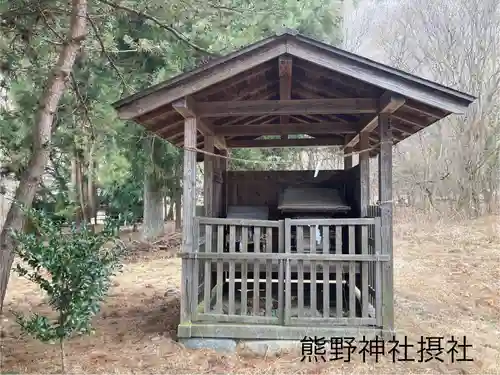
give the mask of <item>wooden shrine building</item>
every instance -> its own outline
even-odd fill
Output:
[[[184,150],[183,194],[182,293],[179,337],[254,339],[300,339],[306,336],[332,336],[390,334],[394,331],[393,285],[392,192],[392,146],[422,129],[451,114],[462,114],[476,98],[297,34],[285,33],[256,43],[115,103],[120,118],[132,120]],[[227,168],[227,151],[234,148],[330,146],[342,146],[346,156],[343,170],[321,170],[316,177],[314,171],[265,171],[232,171]],[[204,161],[204,216],[195,216],[195,174],[197,161]],[[369,157],[378,157],[379,193],[377,206],[370,205]],[[359,153],[359,164],[352,164],[352,152]]]

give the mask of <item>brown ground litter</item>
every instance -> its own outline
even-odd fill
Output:
[[[470,374],[500,374],[500,258],[499,217],[495,216],[460,222],[429,222],[415,214],[399,213],[395,227],[395,313],[399,339],[407,335],[410,343],[416,344],[420,336],[465,336],[473,346],[468,353],[475,361],[447,364],[449,356],[443,356],[445,364],[435,360],[426,363],[404,362],[393,364],[387,354],[378,364],[370,357],[364,364],[359,355],[354,355],[352,362],[303,363],[295,356],[285,356],[278,358],[243,358],[236,355],[222,355],[207,351],[187,350],[175,342],[176,327],[179,320],[179,302],[177,289],[180,282],[180,260],[172,256],[181,239],[177,236],[169,240],[163,239],[153,246],[134,242],[136,249],[129,257],[123,273],[118,276],[100,315],[95,320],[96,335],[71,340],[67,345],[69,373],[150,373],[195,374],[216,373],[239,374],[320,374],[339,373],[348,374],[437,373]],[[33,339],[21,336],[9,310],[47,312],[42,297],[32,284],[13,274],[7,295],[5,315],[2,322],[3,337],[2,372],[35,373],[57,373],[59,368],[57,347],[40,343]],[[126,241],[137,241],[132,237]]]

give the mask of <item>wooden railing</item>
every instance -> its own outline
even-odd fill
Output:
[[[379,218],[361,218],[359,219],[327,219],[285,220],[285,257],[287,261],[285,267],[285,324],[292,325],[312,324],[317,325],[365,325],[381,326],[381,262],[387,260],[380,252],[380,237],[375,237],[373,253],[369,254],[368,233],[371,226],[376,234],[380,227]],[[368,272],[370,263],[375,265],[374,295],[371,299]],[[297,281],[296,312],[292,305],[292,282]],[[322,241],[321,246],[317,246],[313,233],[321,227]],[[310,232],[307,252],[302,241],[304,229]],[[294,246],[290,243],[294,236],[287,235],[296,230],[296,254],[291,253]],[[309,284],[309,299],[305,294],[305,283]],[[321,288],[322,301],[318,301],[318,288]],[[322,314],[317,310],[321,304]],[[305,307],[308,298],[310,307]],[[334,298],[329,297],[334,293]]]
[[[273,221],[196,217],[196,225],[203,237],[193,262],[193,278],[199,282],[193,293],[197,296],[192,312],[192,321],[201,321],[266,324],[276,324],[282,319],[280,306],[283,306],[283,289],[278,287],[284,283],[279,277],[280,272],[278,259],[273,259],[273,250],[278,251],[284,240],[278,237],[284,232],[280,229],[281,221]],[[265,291],[261,290],[262,281],[265,281]],[[264,280],[260,279],[263,272],[265,273]],[[223,293],[225,285],[228,293]]]
[[[348,325],[381,326],[381,279],[382,262],[390,259],[380,252],[380,218],[332,219],[288,219],[280,221],[228,219],[196,217],[195,230],[198,235],[194,253],[183,253],[184,260],[192,259],[192,292],[191,321],[204,322],[256,324],[314,325]],[[370,233],[374,237],[370,244]]]

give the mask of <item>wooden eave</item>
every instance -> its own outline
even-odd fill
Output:
[[[394,144],[431,125],[452,113],[463,114],[475,97],[389,67],[300,35],[286,33],[281,35],[265,39],[226,56],[208,62],[200,67],[114,103],[120,118],[133,120],[178,147],[183,145],[184,118],[172,104],[181,98],[188,98],[196,103],[242,101],[270,100],[333,99],[358,98],[382,101],[384,97],[398,98],[402,101],[391,113]],[[339,138],[355,146],[356,134],[368,123],[370,133],[370,146],[379,142],[376,123],[369,125],[375,115],[361,112],[350,114],[304,114],[283,115],[269,114],[231,116],[227,113],[208,119],[214,134],[230,145],[246,145],[263,135],[279,135],[286,138],[288,129],[285,123],[293,123],[295,132],[310,129],[306,134],[316,138]],[[283,63],[290,64],[291,73],[288,85],[283,79]],[[201,130],[197,140],[197,147],[202,149],[204,137]],[[241,128],[245,135],[238,135]]]

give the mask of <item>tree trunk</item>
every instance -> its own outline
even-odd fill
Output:
[[[14,243],[10,232],[22,230],[24,223],[24,216],[22,206],[27,208],[31,207],[37,188],[41,180],[50,155],[50,149],[53,121],[61,97],[66,87],[76,56],[79,51],[81,43],[86,37],[87,27],[87,0],[73,0],[70,26],[66,42],[63,46],[40,101],[40,106],[38,110],[35,122],[33,138],[33,150],[26,170],[22,176],[14,198],[15,203],[10,208],[0,235],[0,311],[2,311],[11,269],[14,258]]]
[[[87,177],[86,184],[87,182],[86,188],[87,194],[86,192],[87,217],[90,222],[96,215],[95,194],[94,177],[94,173],[95,167],[93,157],[93,145],[89,146],[88,158]],[[96,222],[95,220],[92,228],[95,228]]]
[[[80,222],[84,225],[86,225],[88,221],[87,210],[86,200],[85,193],[86,193],[84,177],[84,170],[83,172],[84,164],[82,158],[78,156],[77,161],[77,189],[80,209],[78,210]]]
[[[144,210],[142,232],[143,230],[142,236],[144,240],[149,240],[153,239],[161,234],[164,226],[163,215],[163,195],[156,177],[153,173],[145,173],[144,186]]]
[[[170,221],[174,219],[174,198],[172,194],[170,197],[169,195],[169,201],[168,210],[166,216],[166,220],[169,221]]]
[[[78,162],[77,158],[76,151],[74,151],[73,156],[71,160],[71,181],[69,193],[69,199],[72,206],[72,216],[78,227],[80,225],[79,204],[78,195],[79,197],[78,188],[78,180],[79,182],[78,173]]]

